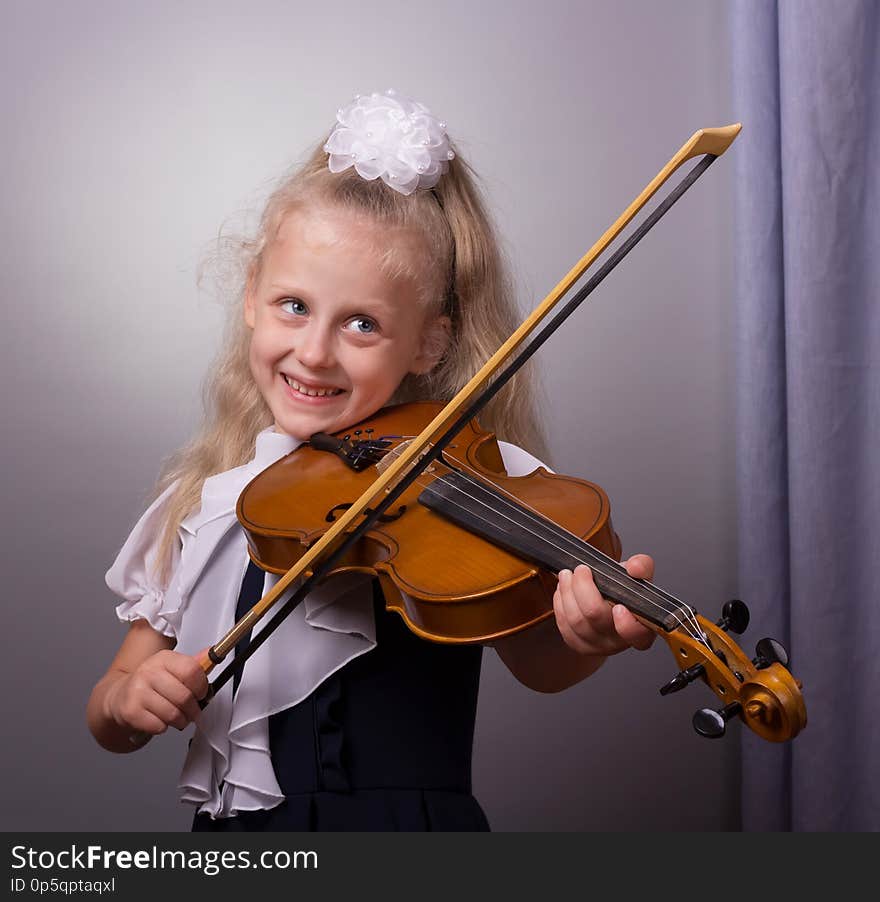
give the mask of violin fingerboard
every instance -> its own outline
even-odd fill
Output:
[[[622,604],[634,613],[658,627],[670,631],[681,625],[688,615],[675,600],[649,582],[629,576],[620,564],[595,549],[582,539],[561,529],[557,524],[500,493],[489,485],[459,472],[452,472],[434,480],[418,495],[420,503],[459,526],[522,558],[554,572],[586,564],[591,567],[595,583],[605,599]]]

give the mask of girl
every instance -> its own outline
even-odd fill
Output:
[[[244,534],[235,517],[236,497],[255,475],[317,432],[344,430],[392,402],[451,398],[517,325],[493,233],[468,167],[454,152],[442,124],[424,106],[390,92],[361,97],[340,111],[328,141],[271,195],[248,253],[240,304],[211,384],[212,410],[201,435],[173,459],[158,487],[157,498],[138,522],[107,575],[108,586],[124,599],[116,614],[131,626],[114,660],[91,694],[87,711],[89,728],[102,747],[119,753],[135,750],[134,739],[197,723],[179,784],[183,800],[196,804],[194,830],[488,830],[486,818],[470,791],[471,751],[481,656],[480,646],[448,646],[421,641],[385,608],[377,583],[360,574],[331,577],[310,593],[236,677],[200,712],[208,682],[194,655],[219,639],[278,579],[249,563]],[[623,608],[603,601],[587,566],[560,573],[552,620],[494,644],[516,679],[541,692],[559,691],[592,674],[608,657],[629,647],[648,648],[654,635]],[[484,426],[515,444],[499,443],[507,472],[524,475],[541,463],[519,444],[543,453],[529,386],[519,373],[483,416]],[[630,575],[651,578],[654,563],[642,554],[626,562]]]

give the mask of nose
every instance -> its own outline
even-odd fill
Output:
[[[298,359],[305,367],[315,370],[328,368],[335,364],[335,356],[333,348],[333,337],[331,327],[318,323],[311,323],[299,331],[295,352]]]

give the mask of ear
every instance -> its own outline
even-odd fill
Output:
[[[446,316],[439,316],[425,323],[419,349],[413,361],[410,372],[417,375],[425,375],[436,367],[448,349],[451,339],[451,319]]]

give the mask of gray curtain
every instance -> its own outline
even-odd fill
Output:
[[[737,436],[740,588],[752,612],[751,642],[765,634],[780,639],[790,650],[793,673],[802,681],[808,716],[807,728],[790,743],[770,744],[743,730],[743,829],[753,831],[875,831],[880,829],[880,404],[880,12],[877,0],[738,0],[730,4],[735,110],[744,130],[732,147],[736,176]]]

